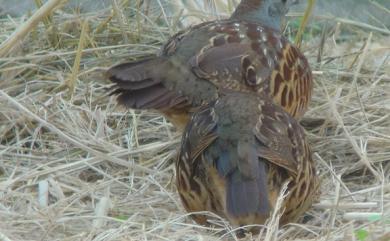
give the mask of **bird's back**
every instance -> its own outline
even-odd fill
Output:
[[[290,182],[288,186],[289,194],[284,203],[287,212],[282,216],[281,223],[293,222],[310,206],[317,189],[318,179],[315,172],[315,165],[312,159],[310,149],[305,137],[303,128],[287,113],[267,96],[262,94],[258,95],[248,93],[230,92],[223,95],[217,100],[210,103],[194,114],[183,135],[182,144],[176,165],[178,189],[185,208],[190,212],[199,211],[210,211],[228,219],[234,225],[239,226],[251,224],[263,224],[273,209],[282,187],[286,182]],[[206,225],[206,218],[201,215],[194,215],[195,220]]]

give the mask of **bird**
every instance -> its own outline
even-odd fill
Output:
[[[306,140],[304,130],[295,119],[268,96],[264,94],[247,93],[228,90],[222,92],[219,98],[199,108],[192,116],[183,133],[181,145],[175,164],[176,174],[176,184],[182,204],[187,211],[193,213],[191,217],[200,225],[212,225],[207,216],[198,212],[209,211],[228,220],[232,226],[240,228],[246,225],[257,224],[264,224],[271,214],[283,185],[287,185],[287,194],[282,204],[283,213],[280,219],[280,225],[296,222],[318,197],[319,180],[309,144]],[[256,227],[248,230],[256,234]]]
[[[204,105],[218,98],[220,90],[228,89],[250,93],[265,93],[295,118],[300,119],[307,109],[312,93],[312,74],[308,61],[301,51],[284,36],[281,31],[281,22],[292,5],[296,4],[297,0],[242,0],[228,19],[205,22],[180,31],[170,38],[162,47],[157,55],[148,56],[140,60],[118,64],[111,67],[106,71],[106,77],[113,83],[110,95],[116,95],[118,103],[128,108],[158,110],[179,129],[183,130],[190,118],[191,114]]]

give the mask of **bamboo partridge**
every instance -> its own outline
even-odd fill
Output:
[[[113,94],[118,95],[118,102],[130,108],[159,110],[179,128],[184,126],[189,121],[189,114],[203,104],[210,102],[218,97],[218,91],[222,89],[232,89],[237,91],[263,93],[273,97],[274,101],[279,104],[294,117],[300,118],[306,110],[311,96],[312,88],[312,79],[310,67],[304,55],[281,34],[280,23],[290,7],[297,0],[242,0],[230,18],[225,20],[206,22],[189,28],[176,34],[163,46],[161,51],[158,55],[135,62],[124,63],[111,67],[107,72],[108,78],[115,84]]]
[[[310,206],[317,192],[318,180],[310,149],[306,140],[303,129],[294,118],[273,102],[269,97],[262,94],[257,95],[237,92],[233,92],[225,94],[221,94],[220,98],[200,108],[192,117],[186,128],[182,138],[182,145],[176,163],[177,186],[183,205],[188,212],[210,211],[228,220],[232,225],[240,227],[244,225],[255,224],[263,224],[272,212],[282,186],[288,181],[287,196],[283,203],[284,212],[280,220],[281,224],[296,221]],[[191,216],[201,225],[208,225],[207,216],[195,214]]]

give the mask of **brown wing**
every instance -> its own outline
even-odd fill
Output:
[[[120,64],[111,67],[106,73],[107,78],[111,80],[114,84],[112,88],[114,90],[109,94],[114,95],[118,95],[117,102],[129,108],[142,109],[158,109],[162,110],[169,109],[178,109],[190,106],[187,98],[168,88],[162,84],[163,79],[161,77],[156,71],[157,68],[163,68],[162,66],[167,65],[166,61],[157,57],[150,57],[139,61]]]
[[[206,179],[207,172],[209,165],[204,159],[204,151],[216,140],[217,136],[215,132],[216,123],[216,119],[214,111],[208,108],[202,108],[194,115],[186,127],[186,128],[182,137],[181,147],[176,160],[176,182],[179,194],[182,201],[183,205],[188,212],[211,211],[216,212],[215,207],[221,205],[216,205],[214,201],[218,202],[218,200],[214,198],[212,192]],[[205,216],[201,215],[191,215],[199,224],[206,224],[207,220]],[[213,203],[214,210],[210,205],[212,203]]]
[[[306,111],[312,94],[312,75],[309,63],[303,54],[295,46],[288,42],[285,43],[282,54],[276,67],[273,71],[271,76],[271,80],[269,84],[269,92],[276,102],[283,106],[286,111],[296,118],[301,118]]]
[[[191,153],[188,158],[194,161],[217,137],[215,130],[218,120],[213,108],[203,107],[193,116],[184,133],[182,139],[182,147],[179,156],[184,155],[188,155],[185,153]]]
[[[259,161],[256,154],[256,150],[250,142],[242,141],[238,131],[231,131],[241,127],[239,123],[230,129],[226,124],[231,116],[234,119],[236,115],[230,116],[229,112],[235,112],[235,110],[219,106],[218,101],[213,101],[194,114],[183,135],[181,148],[177,162],[177,169],[178,187],[185,206],[190,207],[186,209],[194,211],[203,205],[195,201],[206,194],[197,192],[196,190],[207,190],[208,202],[212,203],[210,207],[216,212],[221,214],[221,208],[217,210],[220,202],[227,201],[222,205],[226,207],[229,215],[238,216],[244,216],[250,213],[268,214],[270,208],[267,195],[266,172],[266,166],[264,161]],[[225,193],[225,197],[212,198],[219,195],[215,193]],[[188,195],[189,192],[197,193],[197,197],[191,197],[194,195]],[[226,186],[218,186],[221,181]],[[219,111],[219,114],[215,111],[216,107]]]
[[[210,41],[209,45],[205,46],[199,53],[190,60],[190,64],[195,75],[201,78],[209,80],[219,87],[244,91],[253,91],[264,92],[274,97],[277,103],[284,107],[284,109],[295,117],[300,117],[305,111],[311,95],[312,84],[311,71],[306,59],[295,46],[291,45],[280,33],[254,24],[242,23],[230,23],[232,24],[216,25],[213,30],[217,33]]]
[[[277,198],[283,183],[289,181],[289,194],[285,203],[286,212],[282,218],[283,223],[299,217],[311,204],[317,181],[309,147],[305,139],[303,130],[294,119],[266,95],[229,91],[223,91],[219,99],[210,103],[195,114],[188,125],[183,137],[181,149],[176,166],[178,187],[183,204],[188,211],[212,211],[227,218],[237,224],[242,225],[254,223],[263,223],[270,213],[272,207]],[[206,217],[196,216],[196,220],[201,223],[206,222]]]
[[[258,146],[258,155],[266,159],[272,163],[289,171],[292,176],[296,177],[301,167],[303,162],[311,161],[311,154],[308,148],[303,129],[292,116],[282,110],[273,104],[265,101],[265,104],[257,106],[260,110],[261,114],[254,129],[254,134],[260,144]]]
[[[304,130],[293,117],[271,102],[264,99],[259,101],[258,109],[261,114],[259,116],[253,132],[258,142],[257,149],[258,156],[262,157],[270,163],[268,171],[268,182],[270,193],[270,200],[274,203],[278,197],[281,188],[286,181],[289,181],[288,188],[288,195],[284,203],[285,210],[280,221],[283,224],[290,222],[295,222],[311,205],[318,189],[318,179],[315,169],[315,164],[313,161],[309,145],[305,137]]]
[[[198,41],[194,40],[194,36],[192,35],[197,32],[196,31],[209,28],[207,27],[216,23],[215,22],[209,21],[208,22],[204,22],[190,27],[180,31],[175,34],[171,37],[169,39],[162,47],[160,53],[158,55],[167,57],[175,54],[182,43],[187,41],[190,40],[193,47],[203,44],[203,41]],[[207,31],[202,33],[203,34],[207,35]],[[186,49],[188,50],[186,51],[192,51],[190,50]]]
[[[202,107],[192,118],[188,124],[186,128],[182,137],[181,147],[178,156],[176,165],[179,169],[183,170],[190,176],[198,176],[198,172],[197,167],[199,157],[204,151],[213,141],[217,139],[217,135],[215,130],[217,123],[217,118],[213,109],[212,108]]]

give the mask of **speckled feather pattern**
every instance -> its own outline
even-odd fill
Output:
[[[201,78],[209,80],[219,87],[243,91],[265,92],[274,97],[275,101],[296,118],[300,118],[306,110],[311,96],[312,88],[312,79],[310,67],[305,57],[301,54],[299,50],[277,31],[252,23],[234,21],[217,24],[213,24],[209,27],[209,31],[217,33],[209,40],[209,44],[203,47],[198,54],[190,60],[192,70]]]
[[[211,211],[225,218],[233,225],[263,224],[272,212],[282,186],[288,181],[288,194],[283,204],[284,211],[280,224],[296,221],[310,206],[317,193],[318,181],[310,149],[303,131],[296,119],[300,119],[307,109],[312,93],[312,79],[311,70],[307,60],[301,52],[282,35],[279,28],[281,20],[294,0],[242,0],[230,19],[202,23],[179,32],[167,41],[156,56],[149,56],[143,60],[121,64],[111,67],[107,72],[107,76],[113,83],[112,94],[117,95],[119,103],[129,108],[158,110],[163,114],[181,131],[186,126],[176,164],[176,175],[178,191],[184,207],[188,212]],[[206,215],[196,214],[192,216],[197,223],[209,225]]]
[[[285,211],[281,219],[282,224],[296,221],[310,206],[317,192],[318,182],[310,149],[305,137],[303,128],[299,126],[296,120],[273,102],[268,96],[230,92],[204,107],[198,112],[194,114],[183,135],[181,148],[176,165],[178,190],[184,206],[189,212],[200,211],[210,211],[228,219],[231,223],[237,226],[252,224],[263,224],[270,214],[283,184],[289,182],[288,189],[289,193],[284,203]],[[229,191],[233,184],[252,191],[229,196]],[[194,215],[194,219],[201,224],[208,224],[206,216]],[[238,205],[231,207],[230,203]],[[238,104],[242,108],[235,108]]]
[[[233,20],[224,20],[203,23],[180,32],[173,36],[162,48],[159,54],[155,59],[147,61],[139,61],[140,65],[128,63],[128,68],[123,68],[124,64],[112,67],[108,72],[108,77],[116,84],[114,93],[119,95],[119,102],[131,108],[146,109],[158,109],[170,117],[170,113],[174,110],[176,118],[181,119],[185,122],[177,125],[184,127],[189,118],[189,107],[198,107],[217,98],[219,89],[231,89],[236,91],[265,93],[274,98],[275,102],[281,105],[285,110],[296,118],[300,118],[306,110],[311,97],[312,87],[312,79],[310,67],[305,57],[278,31],[255,23]],[[188,105],[179,108],[173,104],[177,98],[185,98]],[[156,92],[153,96],[149,96],[149,89],[155,90],[149,83],[162,87],[160,92]],[[133,104],[146,95],[148,104],[143,106]],[[141,86],[140,82],[147,82],[144,89],[134,88]],[[162,96],[166,97],[162,103],[157,101]],[[134,80],[134,76],[140,77]]]

